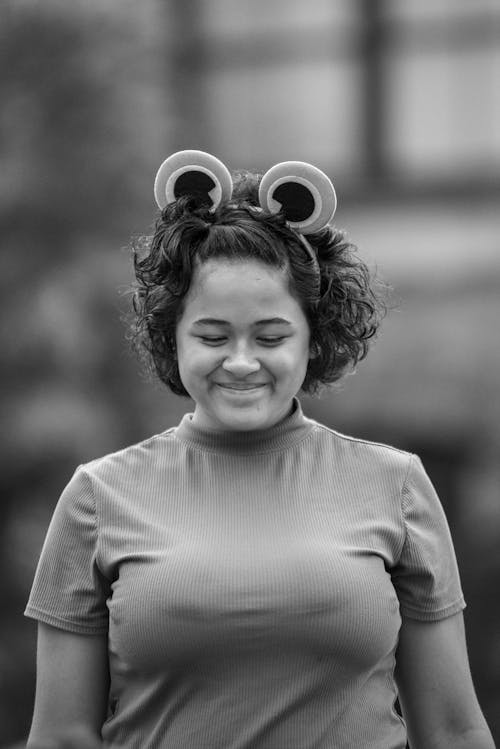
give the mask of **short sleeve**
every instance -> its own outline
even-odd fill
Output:
[[[411,456],[410,466],[402,493],[402,510],[405,529],[405,540],[399,559],[391,572],[393,582],[399,598],[401,614],[406,617],[426,621],[438,620],[456,613],[465,607],[456,557],[448,524],[443,508],[432,484],[417,456]]]
[[[62,629],[83,634],[98,634],[108,631],[108,613],[106,602],[110,594],[110,584],[98,568],[98,528],[94,495],[90,479],[82,468],[78,468],[59,499],[49,526],[36,571],[25,615]]]

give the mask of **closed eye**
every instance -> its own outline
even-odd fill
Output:
[[[205,336],[199,336],[200,340],[201,340],[205,343],[209,344],[216,345],[220,344],[226,340],[225,337]]]
[[[264,345],[269,346],[277,345],[281,343],[287,336],[260,336],[257,340]],[[209,345],[221,345],[227,338],[223,336],[200,336],[200,339],[205,343]]]
[[[282,342],[286,337],[287,336],[268,336],[266,337],[260,337],[258,340],[264,344],[267,345],[276,345]]]

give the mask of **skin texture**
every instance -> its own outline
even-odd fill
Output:
[[[242,262],[215,260],[200,265],[196,270],[177,329],[176,342],[179,371],[183,384],[195,402],[193,424],[219,430],[252,430],[272,427],[286,417],[291,410],[293,397],[300,390],[308,366],[310,333],[306,318],[299,304],[289,293],[285,273],[256,261]],[[239,385],[258,384],[263,386],[255,390],[237,390],[220,387],[227,384]],[[226,324],[200,325],[197,320],[208,319],[225,320]],[[257,324],[263,319],[282,318],[290,323]]]
[[[93,749],[101,746],[100,731],[106,717],[109,682],[107,644],[107,635],[92,636],[75,634],[61,630],[40,622],[38,626],[36,694],[33,721],[27,745],[28,749]]]
[[[397,654],[396,680],[403,713],[407,726],[411,749],[495,749],[494,743],[479,706],[472,681],[467,652],[463,615],[461,612],[442,620],[434,622],[424,622],[403,618]]]

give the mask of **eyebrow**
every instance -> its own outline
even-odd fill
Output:
[[[197,320],[192,323],[196,325],[206,326],[215,325],[229,326],[232,324],[227,321],[219,319],[213,318],[201,318]],[[276,317],[272,318],[264,319],[256,321],[254,324],[256,326],[271,324],[283,324],[291,327],[292,323],[284,318]]]

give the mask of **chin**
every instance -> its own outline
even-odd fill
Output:
[[[290,403],[276,404],[271,408],[269,403],[265,404],[260,404],[260,407],[252,406],[247,407],[220,409],[216,415],[221,427],[228,430],[237,431],[247,431],[270,428],[284,419],[290,411],[292,400],[290,398]]]
[[[269,414],[253,413],[250,410],[246,413],[242,413],[238,415],[228,414],[227,415],[221,414],[219,420],[223,428],[234,431],[247,431],[265,428],[268,426],[269,418]]]

